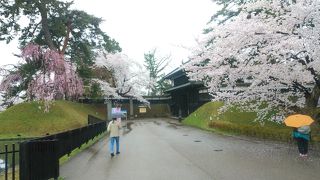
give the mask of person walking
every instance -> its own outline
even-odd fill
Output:
[[[300,157],[307,157],[308,151],[308,143],[310,140],[310,133],[311,131],[310,126],[306,125],[308,126],[302,126],[298,128],[294,128],[292,135],[295,140],[297,141],[298,149]]]
[[[110,134],[109,148],[111,156],[112,158],[114,155],[114,143],[116,143],[116,153],[117,155],[120,154],[119,145],[120,138],[120,134],[121,122],[114,119],[108,123],[107,132],[111,133]]]

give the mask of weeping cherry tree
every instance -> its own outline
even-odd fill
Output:
[[[23,48],[21,56],[23,59],[23,64],[35,64],[39,67],[37,70],[28,81],[24,80],[21,69],[15,69],[15,68],[10,71],[4,71],[7,72],[0,85],[0,90],[5,92],[5,94],[9,94],[16,85],[22,83],[26,83],[27,88],[25,92],[24,92],[28,100],[39,100],[45,102],[45,111],[49,110],[49,101],[56,99],[75,99],[82,95],[83,91],[83,85],[82,81],[78,76],[72,64],[66,59],[64,59],[64,56],[57,51],[42,47],[36,44],[30,44]],[[18,68],[22,66],[17,66]]]

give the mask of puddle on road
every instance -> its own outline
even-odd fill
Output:
[[[109,140],[105,141],[103,137],[102,139],[98,140],[95,144],[87,148],[86,149],[85,151],[91,154],[90,158],[89,158],[88,162],[91,161],[97,160],[95,159],[98,158],[100,153],[103,148],[108,146]]]
[[[182,126],[184,125],[180,124],[168,121],[170,122],[167,123],[177,126]]]
[[[189,136],[186,134],[182,135],[185,136]]]
[[[123,132],[123,135],[126,135],[132,131],[132,124],[133,126],[134,122],[127,122]]]
[[[171,125],[167,125],[167,127],[175,129],[178,129],[178,127],[176,127],[176,125],[169,124]]]
[[[224,151],[221,149],[214,149],[214,151],[219,152]]]
[[[87,152],[91,153],[94,157],[99,151],[98,149],[92,148],[88,148]]]
[[[157,121],[153,121],[153,123],[157,125],[161,125],[161,123]]]
[[[134,124],[137,126],[142,126],[144,124],[142,122],[138,122]]]
[[[196,140],[193,142],[203,142],[200,140]]]

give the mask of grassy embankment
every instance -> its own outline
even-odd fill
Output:
[[[261,138],[268,139],[286,141],[290,141],[292,128],[287,127],[283,124],[279,124],[274,122],[269,121],[265,121],[263,125],[258,122],[255,122],[256,114],[255,112],[241,112],[235,108],[230,109],[226,112],[220,115],[219,116],[217,110],[224,104],[221,102],[210,102],[205,104],[198,109],[183,120],[183,123],[192,126],[201,128],[207,130],[222,133],[232,134],[237,135],[243,135]],[[320,142],[320,136],[319,132],[320,128],[317,126],[312,126],[312,136],[314,141]]]
[[[88,114],[104,119],[106,115],[105,111],[105,107],[102,105],[97,106],[77,103],[66,101],[55,101],[52,105],[48,113],[44,112],[42,105],[36,102],[32,102],[22,103],[9,108],[5,111],[0,113],[0,139],[6,138],[29,137],[45,136],[47,133],[52,134],[64,131],[81,127],[87,125],[87,118]]]

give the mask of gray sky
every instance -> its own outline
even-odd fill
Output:
[[[162,57],[171,54],[172,61],[167,69],[169,71],[179,66],[182,60],[186,61],[190,51],[182,47],[190,47],[195,44],[195,40],[201,33],[206,24],[217,8],[215,4],[210,0],[122,0],[75,0],[73,7],[87,12],[96,16],[101,17],[105,20],[101,27],[106,33],[120,43],[124,53],[134,60],[143,63],[143,54],[157,47],[157,54]],[[17,59],[11,54],[20,52],[16,49],[17,43],[13,42],[8,45],[0,41],[0,52],[1,56],[0,65],[17,62]]]

